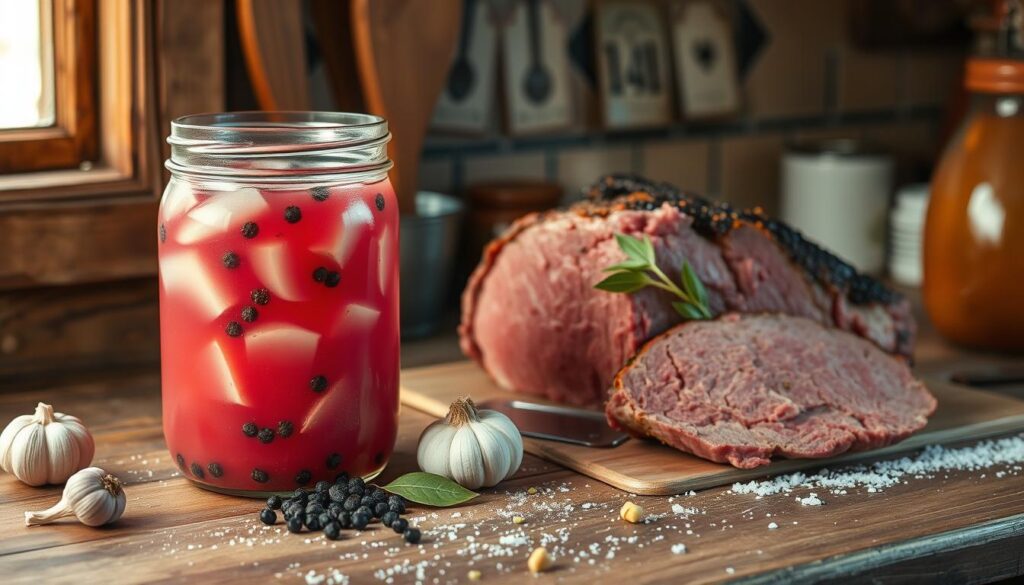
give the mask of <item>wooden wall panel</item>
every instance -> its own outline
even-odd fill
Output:
[[[170,131],[170,122],[180,116],[196,113],[223,111],[225,107],[225,2],[221,0],[161,0],[157,3],[155,51],[157,62],[160,123],[158,130],[165,160],[169,153],[165,139]]]
[[[11,210],[0,214],[0,259],[0,290],[24,289],[34,287],[105,281],[156,274],[156,202],[115,201],[89,204],[56,205],[50,204]]]
[[[25,383],[40,383],[48,379],[66,378],[76,371],[101,370],[134,366],[156,366],[159,356],[159,341],[157,304],[158,292],[156,278],[146,278],[119,282],[47,288],[0,293],[0,391],[16,389]]]

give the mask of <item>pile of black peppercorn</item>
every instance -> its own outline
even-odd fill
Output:
[[[401,496],[390,494],[376,485],[366,485],[361,477],[350,478],[347,473],[340,473],[333,484],[327,481],[320,481],[310,490],[298,488],[289,499],[274,495],[267,498],[267,506],[258,514],[262,523],[269,525],[275,525],[278,518],[276,510],[281,510],[288,530],[293,533],[298,533],[305,529],[309,531],[323,531],[327,539],[338,540],[343,529],[363,530],[376,521],[402,535],[405,541],[414,544],[420,541],[421,533],[418,528],[410,527],[408,521],[401,516],[406,512],[406,502]]]

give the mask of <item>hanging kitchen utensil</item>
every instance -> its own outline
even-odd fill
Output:
[[[526,135],[563,129],[571,125],[573,118],[570,69],[567,49],[569,37],[566,20],[552,0],[520,0],[511,4],[509,14],[503,21],[502,37],[504,82],[507,130],[510,135]]]
[[[396,165],[392,175],[402,211],[413,212],[418,180],[419,161],[426,131],[438,97],[444,87],[448,68],[459,37],[460,18],[451,18],[455,14],[460,14],[461,0],[436,0],[429,2],[417,0],[352,0],[352,25],[359,75],[369,111],[387,118],[393,138],[389,145],[389,155]]]
[[[476,6],[479,0],[464,0],[462,24],[461,28],[457,55],[448,77],[447,84],[448,95],[455,101],[461,101],[467,97],[472,89],[477,76],[468,57],[468,51]]]
[[[441,93],[432,115],[430,126],[432,131],[455,133],[461,135],[483,135],[492,127],[497,87],[496,77],[498,66],[497,51],[498,37],[491,3],[485,0],[467,0],[464,4],[463,19],[458,50],[451,65],[445,88]]]
[[[524,92],[529,99],[536,104],[540,104],[547,100],[550,95],[552,86],[551,75],[542,62],[542,49],[540,14],[540,0],[528,0],[528,28],[529,32],[531,64],[523,81]]]
[[[262,110],[310,110],[310,100],[306,62],[306,46],[301,3],[272,0],[237,0],[236,5],[239,30],[248,73],[259,105]]]
[[[332,95],[337,110],[352,112],[364,111],[365,107],[355,60],[355,52],[351,31],[351,11],[350,0],[310,0],[310,15],[318,45],[327,71]]]

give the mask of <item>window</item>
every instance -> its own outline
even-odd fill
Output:
[[[96,0],[0,0],[0,80],[5,80],[0,94],[0,174],[76,167],[94,160],[98,149],[96,125],[97,60],[96,43]]]
[[[0,21],[0,79],[18,80],[18,84],[7,82],[4,92],[0,92],[0,129],[13,129],[51,126],[54,121],[52,37],[52,7],[50,3],[39,0],[34,1],[0,0],[0,12],[6,17]]]

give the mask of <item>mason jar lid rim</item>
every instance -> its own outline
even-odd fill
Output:
[[[386,147],[391,138],[387,121],[382,117],[361,113],[301,111],[244,111],[236,112],[195,114],[178,118],[173,123],[167,141],[171,148],[166,166],[172,173],[205,176],[256,178],[263,181],[298,181],[300,177],[315,177],[345,175],[369,175],[383,177],[391,166]]]
[[[210,112],[186,115],[174,119],[171,123],[173,128],[190,129],[225,129],[258,131],[295,130],[307,129],[314,130],[327,130],[337,128],[350,128],[369,127],[387,123],[383,117],[365,113],[287,110],[283,111],[262,111],[248,110],[231,112]],[[342,118],[353,120],[349,122],[340,121]]]

